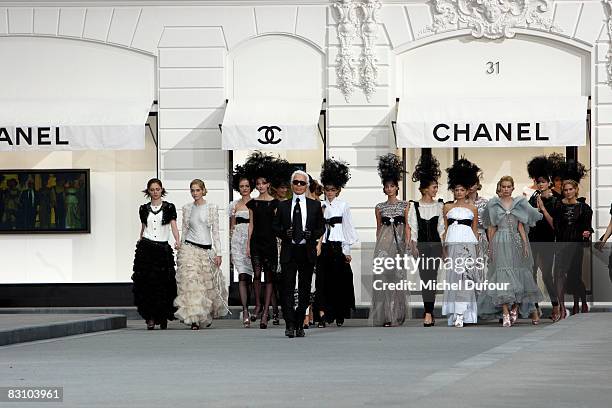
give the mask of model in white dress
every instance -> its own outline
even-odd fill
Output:
[[[466,282],[475,280],[476,271],[474,267],[466,267],[465,260],[471,258],[476,261],[478,241],[471,226],[474,218],[474,212],[468,208],[456,206],[450,209],[446,214],[448,226],[444,241],[447,259],[452,261],[452,267],[445,269],[445,280],[447,285],[459,284],[459,289],[449,289],[445,288],[442,314],[448,316],[448,325],[460,327],[465,323],[477,323],[477,309],[476,294],[473,289],[466,289]]]
[[[227,306],[228,292],[221,269],[214,259],[221,256],[221,248],[219,236],[219,226],[218,209],[216,205],[208,203],[197,205],[193,202],[183,206],[183,244],[178,252],[177,261],[178,268],[176,276],[178,295],[174,302],[177,309],[175,316],[185,323],[190,324],[195,328],[202,324],[209,326],[212,322],[213,318],[225,316],[229,310]]]

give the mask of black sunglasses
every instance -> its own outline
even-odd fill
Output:
[[[297,185],[302,186],[306,186],[307,184],[307,182],[300,180],[293,180],[292,183],[294,185],[299,186]]]

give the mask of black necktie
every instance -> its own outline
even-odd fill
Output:
[[[301,210],[300,203],[300,199],[296,197],[296,199],[293,211],[292,227],[293,231],[293,241],[296,243],[300,243],[303,238],[303,230]]]

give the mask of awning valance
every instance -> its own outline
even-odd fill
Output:
[[[222,126],[222,150],[280,150],[317,149],[317,129],[322,103],[322,99],[235,99],[228,102]]]
[[[67,100],[56,99],[52,100],[26,100],[0,99],[0,151],[59,150],[126,150],[145,149],[145,125],[153,100],[145,97],[137,99],[123,99],[111,100],[107,99]]]
[[[543,146],[585,146],[587,105],[587,97],[580,96],[564,97],[553,96],[542,98],[525,96],[520,98],[474,98],[452,99],[443,98],[433,99],[403,99],[399,101],[396,129],[397,146],[410,148],[431,147],[514,147]]]

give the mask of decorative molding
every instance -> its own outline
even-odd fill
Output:
[[[370,102],[372,96],[376,90],[378,74],[378,68],[376,64],[377,60],[375,49],[376,41],[378,37],[379,26],[378,11],[382,6],[379,0],[366,0],[359,5],[363,15],[363,19],[361,25],[361,36],[363,40],[364,47],[360,61],[360,84],[365,94],[367,101]]]
[[[608,85],[612,87],[612,0],[603,0],[606,10],[606,24],[608,36],[610,42],[608,51],[607,56],[607,61],[606,66],[608,78]]]
[[[552,32],[558,32],[562,31],[559,27],[555,26],[550,18],[541,15],[548,10],[550,0],[431,0],[434,10],[434,20],[432,25],[425,27],[421,34],[428,32],[438,33],[456,28],[458,23],[463,23],[472,29],[472,36],[476,38],[498,39],[503,38],[513,38],[516,33],[514,29],[530,26],[537,29]]]
[[[379,29],[378,11],[382,6],[380,0],[335,0],[332,6],[337,24],[337,31],[340,44],[340,51],[336,58],[336,72],[339,86],[347,102],[349,102],[356,86],[362,87],[368,103],[376,89],[378,74],[376,51],[376,41],[378,37]],[[360,37],[363,42],[363,49],[358,63],[352,49],[355,40]]]
[[[340,42],[340,50],[336,58],[336,69],[338,84],[347,102],[349,102],[350,98],[354,92],[354,88],[357,82],[357,74],[356,59],[353,53],[352,46],[359,33],[359,27],[357,14],[358,4],[352,0],[339,0],[332,4],[332,9],[336,11],[337,29],[338,38]]]

